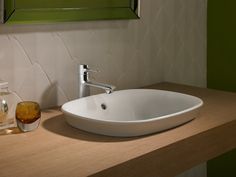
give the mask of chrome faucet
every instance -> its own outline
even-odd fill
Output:
[[[95,70],[91,70],[88,66],[89,65],[79,65],[79,98],[85,97],[90,95],[90,87],[94,87],[104,89],[107,94],[109,94],[113,92],[115,88],[116,87],[111,85],[95,82],[90,81],[89,77],[89,73],[92,72],[99,72]]]

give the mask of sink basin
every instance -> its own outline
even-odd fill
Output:
[[[181,125],[193,119],[198,115],[199,109],[202,105],[203,101],[196,97],[180,93],[160,90],[142,89],[133,89],[127,90],[116,91],[111,94],[101,94],[77,99],[66,103],[61,107],[68,124],[76,128],[93,133],[112,136],[124,137],[128,137],[144,135],[162,131]]]

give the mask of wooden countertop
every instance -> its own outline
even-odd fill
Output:
[[[182,126],[161,133],[135,138],[114,138],[87,133],[73,128],[66,124],[65,120],[61,112],[55,109],[44,111],[42,115],[42,122],[40,127],[35,131],[27,133],[22,133],[0,136],[0,177],[30,177],[34,176],[53,177],[83,177],[87,176],[100,177],[172,177],[192,167],[230,150],[236,147],[236,94],[232,93],[193,87],[167,83],[161,83],[147,88],[171,90],[197,96],[203,99],[204,105],[201,110],[201,115],[194,120]]]

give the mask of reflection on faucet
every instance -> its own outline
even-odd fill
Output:
[[[98,72],[93,70],[92,70],[88,68],[88,65],[79,65],[79,76],[80,74],[79,81],[79,98],[85,97],[90,95],[90,87],[94,87],[104,89],[107,94],[109,94],[113,92],[115,88],[115,86],[110,85],[101,83],[93,82],[92,83],[89,79],[89,72]]]

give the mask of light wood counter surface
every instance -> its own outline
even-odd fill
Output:
[[[55,109],[47,110],[43,112],[41,125],[37,130],[32,132],[7,135],[0,135],[0,177],[36,177],[40,176],[45,177],[83,177],[87,176],[98,177],[172,177],[192,167],[228,151],[236,147],[236,94],[232,93],[193,87],[167,83],[163,83],[147,87],[154,89],[162,89],[175,91],[189,94],[197,96],[203,99],[204,105],[201,109],[200,115],[194,120],[182,126],[164,132],[142,137],[132,138],[114,138],[87,133],[70,127],[65,121],[61,112]]]

